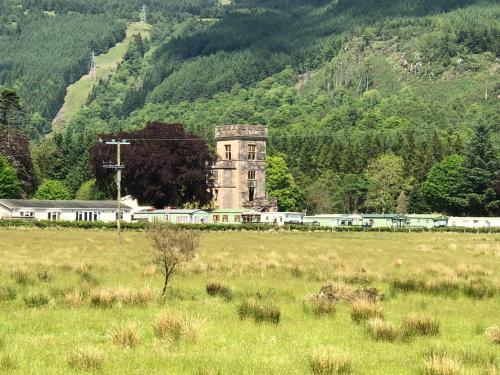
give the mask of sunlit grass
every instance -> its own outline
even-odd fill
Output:
[[[436,233],[255,233],[202,233],[198,255],[174,277],[165,300],[159,297],[163,276],[151,263],[152,254],[144,232],[124,232],[121,247],[117,247],[116,234],[110,231],[40,230],[25,229],[1,229],[0,264],[0,372],[65,374],[77,371],[97,371],[108,374],[170,373],[175,374],[286,374],[333,373],[342,367],[354,374],[408,374],[437,373],[451,368],[473,374],[491,373],[500,367],[497,356],[500,267],[500,235]]]

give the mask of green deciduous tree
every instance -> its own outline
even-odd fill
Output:
[[[76,193],[75,198],[79,200],[99,200],[106,199],[106,194],[98,190],[95,179],[92,179],[82,184]]]
[[[19,198],[21,191],[21,185],[19,181],[17,176],[16,171],[8,162],[6,158],[0,155],[0,198]]]
[[[71,195],[66,187],[61,181],[55,180],[44,180],[37,190],[34,196],[35,199],[46,200],[67,200],[71,199]]]
[[[277,198],[279,209],[283,211],[294,211],[300,208],[302,201],[302,196],[292,175],[282,156],[272,156],[267,158],[266,163],[266,191],[269,196]]]
[[[434,165],[429,172],[425,181],[422,187],[422,192],[425,200],[432,210],[455,215],[462,213],[466,205],[466,201],[463,196],[461,189],[464,177],[464,158],[455,154],[447,157],[441,162]]]
[[[397,197],[404,188],[404,183],[403,162],[402,158],[391,153],[387,153],[380,156],[369,164],[365,171],[365,175],[368,182],[368,189],[365,203],[365,207],[370,210],[383,213],[392,212],[395,208]]]

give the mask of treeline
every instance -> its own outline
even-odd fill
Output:
[[[456,214],[498,214],[498,151],[500,143],[500,118],[497,110],[500,80],[492,74],[498,54],[499,17],[500,7],[493,2],[453,1],[382,1],[375,6],[372,1],[248,1],[217,10],[221,16],[216,19],[185,18],[168,26],[162,23],[154,25],[151,42],[135,39],[125,60],[112,77],[103,81],[93,90],[87,106],[68,125],[66,130],[40,143],[33,152],[40,179],[62,179],[73,195],[93,177],[88,162],[88,150],[103,133],[141,128],[148,122],[184,123],[188,128],[213,143],[213,127],[220,124],[243,123],[268,125],[270,129],[269,152],[277,157],[270,160],[290,171],[277,176],[285,182],[278,193],[282,209],[306,209],[310,212],[396,211],[419,212],[439,211]],[[471,156],[479,144],[490,151],[475,159]],[[475,176],[475,180],[457,179],[456,175]],[[455,166],[451,175],[444,173],[450,165]]]

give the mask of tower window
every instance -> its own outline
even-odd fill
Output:
[[[248,145],[248,160],[256,160],[256,145],[254,144],[250,144],[252,145]]]
[[[255,189],[254,187],[250,187],[249,190],[249,200],[250,202],[254,201]]]
[[[231,145],[225,145],[225,159],[227,160],[231,160]]]
[[[256,171],[248,171],[248,180],[255,180],[256,176]]]

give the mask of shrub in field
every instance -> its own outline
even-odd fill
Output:
[[[367,328],[368,332],[372,338],[378,341],[392,341],[398,338],[399,332],[396,326],[389,322],[384,321],[380,318],[376,317],[377,318],[372,318],[367,321]]]
[[[18,366],[18,362],[14,355],[9,353],[2,353],[4,354],[0,354],[0,369],[5,370],[15,370]]]
[[[98,370],[102,368],[103,362],[103,356],[101,352],[94,348],[88,347],[84,348],[79,348],[73,351],[68,357],[68,363],[71,367],[76,368],[82,370]]]
[[[278,324],[280,320],[280,311],[278,307],[270,303],[261,303],[251,299],[252,300],[247,300],[241,303],[238,309],[238,313],[241,320],[251,317],[253,317],[256,323],[266,322]]]
[[[95,307],[108,308],[112,307],[116,303],[117,299],[116,295],[113,291],[109,289],[102,288],[100,289],[95,289],[90,291],[90,301],[91,305]]]
[[[19,266],[21,267],[16,267],[11,270],[10,274],[13,279],[19,284],[28,284],[30,281],[28,268],[24,266]]]
[[[427,316],[420,314],[413,314],[405,318],[402,325],[402,331],[403,335],[408,337],[413,335],[424,336],[432,336],[438,334],[440,325],[439,321]]]
[[[138,329],[136,325],[132,323],[121,323],[123,324],[116,325],[111,333],[111,337],[113,344],[121,346],[127,348],[131,348],[135,347],[139,344],[140,338],[140,334]]]
[[[500,345],[500,326],[493,326],[486,329],[485,334],[490,340],[492,343]]]
[[[464,286],[464,293],[468,296],[472,298],[482,299],[491,297],[495,295],[496,291],[496,287],[489,280],[482,278],[472,279]]]
[[[425,375],[458,375],[462,374],[462,365],[455,359],[448,355],[444,354],[432,354],[424,360],[423,368]]]
[[[352,370],[352,360],[348,354],[331,347],[322,347],[314,350],[309,360],[309,366],[313,374],[318,375],[343,374],[349,374]]]
[[[175,342],[183,340],[194,342],[198,339],[200,332],[200,323],[194,319],[186,318],[177,313],[168,310],[160,313],[154,325],[154,330],[156,337],[170,341]]]
[[[49,297],[43,292],[32,292],[23,297],[25,304],[29,307],[40,307],[49,303]]]
[[[37,276],[40,281],[45,282],[50,282],[54,279],[54,275],[52,271],[46,267],[42,267],[37,270]]]
[[[7,285],[8,286],[0,286],[0,302],[3,302],[15,300],[17,296],[17,293],[15,289],[11,286]]]
[[[227,286],[219,282],[211,282],[207,284],[206,289],[207,294],[211,296],[219,296],[223,298],[228,301],[231,301],[233,297],[233,293],[231,289]]]
[[[354,322],[358,323],[363,320],[367,320],[371,318],[383,318],[383,315],[381,307],[378,303],[373,303],[365,299],[360,299],[353,302],[351,308],[351,317]]]

